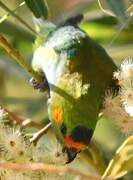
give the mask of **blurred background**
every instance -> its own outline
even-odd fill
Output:
[[[70,17],[79,13],[84,13],[84,19],[80,26],[83,30],[87,32],[89,36],[102,45],[113,59],[118,66],[122,60],[129,57],[133,57],[133,20],[132,16],[133,10],[133,4],[132,0],[101,0],[99,4],[97,0],[48,0],[48,5],[50,13],[49,18],[53,23],[58,24],[62,22],[69,17]],[[37,122],[43,122],[47,121],[47,114],[46,97],[42,94],[36,91],[30,86],[29,81],[30,78],[22,68],[6,54],[4,50],[0,49],[0,105],[6,107],[10,110],[15,112],[25,117],[28,117]],[[26,5],[22,3],[24,1],[18,0],[2,0],[0,3],[0,33],[4,35],[29,63],[30,63],[33,55],[33,44],[36,37],[34,33],[25,26],[9,12],[9,9],[23,19],[28,25],[34,29],[33,19],[33,15]],[[111,158],[114,153],[116,149],[121,143],[125,137],[109,120],[103,118],[99,122],[95,131],[94,138],[104,154],[107,161]],[[123,179],[130,179],[128,175]]]

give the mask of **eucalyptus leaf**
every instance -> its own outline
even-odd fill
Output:
[[[48,16],[48,8],[46,0],[25,0],[26,3],[29,8],[37,18],[42,18],[40,17],[47,18]]]
[[[133,135],[129,137],[124,141],[124,142],[119,148],[116,152],[115,156],[113,158],[110,162],[102,178],[102,179],[106,179],[108,177],[112,177],[110,178],[116,179],[121,177],[128,173],[128,172],[133,171],[133,165],[132,167],[133,163]]]
[[[7,20],[5,21],[1,24],[0,25],[0,32],[3,33],[4,33],[12,37],[19,38],[21,37],[21,39],[24,39],[28,41],[32,41],[33,42],[35,38],[34,34],[33,34],[29,31],[28,31],[22,27],[21,27],[17,25],[16,27],[16,24],[10,21]]]
[[[133,156],[129,161],[125,163],[124,168],[125,166],[126,171],[133,171]]]

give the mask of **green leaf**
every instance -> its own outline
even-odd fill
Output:
[[[37,18],[41,18],[42,17],[47,18],[48,16],[48,8],[46,0],[25,0],[26,3],[29,8]]]

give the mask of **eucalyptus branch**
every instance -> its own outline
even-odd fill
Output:
[[[0,36],[0,47],[2,47],[11,57],[17,61],[19,65],[23,67],[29,74],[37,80],[37,82],[42,82],[43,80],[41,76],[31,68],[31,67],[20,54],[20,53],[16,51],[16,49],[12,47],[8,41],[1,35]]]
[[[37,35],[37,32],[30,26],[28,25],[30,24],[28,24],[20,17],[16,14],[15,13],[15,12],[9,9],[4,3],[0,1],[0,5],[5,11],[9,13],[14,17],[20,22],[24,25],[30,30],[33,31],[31,32]]]
[[[6,113],[7,117],[10,121],[15,122],[17,124],[18,124],[23,127],[28,127],[26,126],[30,127],[34,127],[38,129],[42,128],[43,126],[40,124],[34,122],[30,119],[29,118],[25,118],[15,114],[15,113],[8,110],[8,109],[1,106],[0,105],[0,110],[2,110]]]
[[[75,169],[71,168],[67,166],[56,166],[51,164],[37,163],[20,164],[14,163],[0,163],[0,169],[16,170],[17,171],[44,171],[52,173],[57,173],[55,174],[62,173],[69,173],[77,176],[77,175],[81,177],[82,179],[99,180],[100,180],[100,177],[90,176],[87,175]]]
[[[30,142],[34,143],[35,145],[41,137],[51,128],[52,123],[51,122],[49,123],[37,132],[33,134],[33,136],[30,140]]]

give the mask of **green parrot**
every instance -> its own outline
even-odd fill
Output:
[[[64,23],[58,26],[59,27],[52,26],[43,40],[41,40],[41,45],[35,50],[32,63],[34,70],[38,71],[39,73],[44,75],[44,82],[35,87],[40,89],[49,91],[48,106],[48,115],[51,122],[52,120],[52,126],[57,138],[61,143],[63,147],[63,152],[67,154],[67,163],[71,162],[76,156],[80,152],[87,148],[93,135],[103,103],[105,92],[110,88],[115,89],[117,86],[115,80],[113,80],[113,73],[117,68],[112,60],[101,46],[94,41],[82,30],[78,27],[78,23],[82,20],[82,15],[76,15],[78,16],[69,19]],[[35,81],[33,84],[36,85]]]

